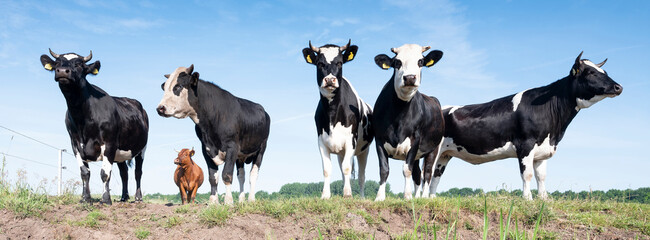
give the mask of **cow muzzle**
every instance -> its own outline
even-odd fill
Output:
[[[166,114],[166,107],[163,105],[159,105],[156,109],[156,110],[158,114],[159,115],[163,117],[168,117],[170,116]]]
[[[338,81],[336,77],[325,77],[324,79],[323,77],[323,82],[322,87],[327,89],[332,90],[339,87]]]
[[[59,82],[63,82],[65,83],[70,81],[71,75],[71,70],[68,68],[62,67],[64,68],[57,68],[55,71],[55,81]]]
[[[416,87],[416,80],[417,80],[415,75],[404,75],[403,78],[404,86],[411,87]]]
[[[179,158],[175,158],[177,159],[174,159],[174,164],[179,165],[181,165],[181,162]]]

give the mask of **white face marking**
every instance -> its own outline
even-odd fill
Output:
[[[188,90],[185,88],[183,88],[178,96],[174,94],[173,89],[177,82],[179,74],[186,71],[186,67],[179,67],[173,72],[167,80],[164,85],[164,94],[162,99],[158,106],[165,106],[165,116],[172,116],[176,118],[181,119],[189,116],[197,125],[199,121],[196,111],[189,103],[188,98]]]
[[[607,97],[609,96],[607,95],[597,95],[587,100],[579,98],[576,98],[577,107],[576,105],[576,111],[579,111],[580,109],[587,108],[598,102]],[[614,96],[610,96],[608,97],[612,97]]]
[[[584,64],[595,69],[599,72],[601,73],[605,73],[605,71],[596,65],[592,62],[588,60],[582,60],[583,64]]]
[[[213,158],[212,157],[213,162],[217,165],[222,165],[225,161],[226,153],[219,150],[218,153],[218,155]]]
[[[324,97],[328,99],[328,101],[332,101],[334,95],[333,91],[339,87],[339,81],[338,79],[334,82],[333,86],[327,87],[326,88],[326,84],[327,84],[325,80],[322,80],[321,85],[319,88],[320,94]],[[335,76],[330,73],[326,76],[323,78],[328,78],[332,77],[336,78]]]
[[[63,55],[64,58],[68,60],[72,60],[73,59],[81,57],[79,55],[70,53],[70,54]]]
[[[334,59],[336,57],[340,54],[339,47],[322,47],[324,48],[320,48],[320,53],[325,59],[328,64],[330,64]]]
[[[527,90],[524,90],[514,95],[513,99],[512,97],[513,108],[513,112],[516,111],[519,104],[523,95]]]
[[[321,134],[319,139],[326,148],[332,153],[338,154],[345,150],[347,146],[352,147],[352,126],[345,127],[338,121],[335,126],[330,125],[330,134],[324,131]]]
[[[410,138],[407,137],[402,143],[400,143],[395,147],[391,146],[388,142],[384,143],[384,148],[388,154],[392,156],[392,158],[400,160],[406,160],[406,156],[410,150],[411,148],[411,142]]]
[[[115,160],[113,161],[118,162],[123,162],[127,160],[129,160],[133,158],[131,150],[125,151],[121,150],[117,149],[119,150],[116,150]]]
[[[394,59],[400,60],[402,65],[399,69],[395,69],[394,87],[398,97],[402,100],[408,102],[416,94],[421,81],[421,71],[422,67],[418,65],[418,61],[423,58],[422,51],[422,46],[415,44],[406,44],[396,49],[398,52]],[[403,77],[407,75],[414,75],[416,79],[414,86],[404,86],[404,82]]]

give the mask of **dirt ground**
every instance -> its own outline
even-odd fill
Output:
[[[146,203],[115,203],[111,206],[102,206],[95,203],[94,208],[104,216],[93,226],[83,224],[91,210],[81,205],[63,205],[44,213],[42,217],[19,218],[12,212],[0,209],[0,238],[5,239],[137,239],[138,231],[149,231],[148,239],[318,239],[320,235],[326,239],[349,236],[348,232],[355,232],[357,237],[380,239],[391,239],[413,231],[414,223],[410,212],[391,212],[387,210],[367,212],[380,221],[368,223],[363,217],[354,213],[347,213],[339,224],[325,225],[324,216],[317,215],[305,217],[289,216],[279,220],[272,217],[258,214],[235,214],[222,226],[209,227],[199,220],[198,213],[207,205],[191,205],[188,212],[175,211],[179,205]],[[561,219],[544,224],[541,228],[549,239],[650,239],[638,232],[613,228],[597,229],[567,223]],[[482,239],[483,216],[474,214],[461,212],[461,219],[457,226],[457,239]],[[489,239],[497,239],[499,233],[497,216],[490,216]],[[437,233],[439,239],[445,239],[447,228],[451,223],[437,222],[439,226]],[[421,222],[430,222],[433,217],[424,213]],[[180,223],[171,225],[176,220]],[[528,234],[532,233],[528,227]]]

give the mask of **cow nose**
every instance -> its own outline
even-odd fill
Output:
[[[335,77],[325,77],[324,79],[326,86],[335,85],[337,78]]]
[[[616,94],[619,95],[621,94],[623,89],[621,85],[617,84],[615,84],[614,89]]]
[[[416,76],[414,75],[405,75],[404,77],[403,75],[404,85],[407,86],[415,86],[416,78]]]
[[[70,69],[68,68],[57,68],[55,72],[55,78],[69,78],[70,74]]]
[[[165,112],[166,109],[164,105],[159,105],[161,106],[158,106],[156,110],[157,110],[157,112],[160,116],[164,116]]]

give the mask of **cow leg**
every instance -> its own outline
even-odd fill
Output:
[[[114,158],[115,152],[115,148],[109,147],[107,151],[106,146],[101,146],[101,153],[103,156],[102,164],[102,168],[100,172],[100,175],[104,185],[102,197],[100,203],[111,205],[112,201],[110,195],[110,180],[112,172],[112,165]]]
[[[117,163],[118,168],[120,173],[120,177],[122,182],[122,195],[120,201],[121,202],[125,202],[129,199],[128,188],[128,169],[127,162],[125,161],[123,162]]]
[[[179,185],[179,189],[181,197],[182,203],[183,205],[186,204],[187,198],[187,190],[185,189],[185,185],[186,184],[182,183]]]
[[[360,195],[362,199],[365,198],[365,170],[367,163],[367,158],[369,152],[367,148],[366,150],[357,155],[358,169],[358,182],[360,189]]]
[[[143,202],[141,190],[141,185],[142,169],[144,158],[144,150],[145,152],[144,148],[141,153],[137,156],[135,158],[136,161],[135,166],[135,176],[136,184],[135,201],[138,202]]]
[[[535,175],[537,183],[538,191],[538,197],[543,200],[547,200],[548,198],[547,192],[546,192],[545,188],[546,168],[547,160],[539,160],[533,162],[534,166]]]
[[[77,161],[80,168],[80,173],[82,181],[83,186],[82,193],[82,199],[79,201],[82,203],[90,203],[91,201],[89,186],[90,172],[88,163],[83,161],[79,153],[77,153],[76,156]]]
[[[380,184],[375,200],[376,201],[381,201],[385,200],[386,197],[385,192],[386,183],[389,172],[388,154],[387,153],[382,145],[384,143],[380,143],[380,141],[375,141],[376,149],[378,155],[380,175],[380,180],[379,184]]]
[[[218,167],[213,162],[214,167],[210,167],[209,163],[208,166],[209,180],[211,187],[211,194],[209,200],[209,202],[215,204],[219,204],[218,192],[217,189],[219,181],[218,172],[219,174]],[[212,162],[212,160],[208,160],[206,161]]]
[[[250,186],[248,200],[250,202],[254,202],[255,200],[256,190],[255,185],[256,187],[256,182],[258,177],[259,169],[261,166],[262,161],[266,146],[266,142],[264,142],[259,152],[255,161],[256,162],[253,162],[249,177]]]
[[[233,199],[231,189],[235,164],[238,159],[239,147],[235,145],[227,148],[226,153],[226,158],[224,166],[222,173],[222,176],[226,190],[225,191],[224,203],[228,205],[233,205]]]
[[[238,200],[239,203],[244,202],[245,198],[244,186],[245,180],[245,175],[244,162],[237,161],[236,166],[237,170],[237,174],[239,182],[240,188]]]
[[[428,154],[424,157],[423,167],[422,182],[422,197],[429,197],[430,191],[430,187],[433,170],[433,165],[434,167],[436,159],[438,156],[438,150]]]
[[[418,150],[419,140],[417,140],[412,143],[411,148],[407,154],[403,168],[403,174],[405,179],[404,196],[405,199],[408,200],[412,198],[412,191],[411,187],[409,183],[409,179],[413,175],[414,166],[417,166],[417,177],[418,181],[415,181],[415,175],[413,178],[416,190],[418,188],[420,183],[419,180],[419,166],[416,165],[420,162],[414,158]]]
[[[352,164],[351,164],[353,160],[352,158],[355,151],[354,149],[351,149],[351,145],[350,143],[350,148],[346,147],[345,154],[343,155],[344,156],[338,155],[339,164],[341,169],[343,182],[344,182],[343,195],[345,197],[352,197],[351,183],[350,182],[352,171]]]
[[[188,203],[195,203],[195,201],[196,193],[198,189],[198,185],[194,184],[195,185],[191,187],[192,190],[190,192],[190,196],[188,200]]]
[[[523,183],[523,198],[527,200],[532,200],[532,194],[530,188],[530,182],[533,176],[533,161],[535,153],[533,148],[530,152],[523,157],[518,153],[519,164],[521,176]]]
[[[328,199],[331,197],[330,186],[330,177],[332,165],[331,162],[330,153],[328,149],[322,143],[320,139],[319,141],[319,148],[322,160],[323,170],[324,182],[323,189],[321,197],[321,199]]]
[[[430,189],[430,197],[436,197],[437,187],[440,181],[441,177],[445,170],[447,165],[451,158],[451,156],[450,156],[444,155],[446,156],[441,156],[436,164],[435,169],[433,174],[433,178],[431,182]]]
[[[422,172],[419,165],[419,160],[417,159],[413,161],[412,167],[413,171],[411,176],[415,187],[414,189],[415,191],[415,198],[420,198],[421,196],[421,186]]]

